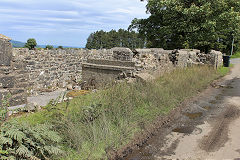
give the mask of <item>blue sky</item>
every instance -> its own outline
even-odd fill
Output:
[[[127,28],[133,18],[145,18],[149,16],[145,13],[146,9],[146,2],[140,2],[140,0],[0,0],[0,33],[12,38],[12,39],[25,42],[29,38],[35,38],[38,44],[46,44],[59,45],[85,47],[86,41],[89,34],[97,30],[103,30],[108,31],[112,29]]]

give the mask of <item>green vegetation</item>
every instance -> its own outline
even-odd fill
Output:
[[[55,48],[51,45],[46,45],[45,49],[46,48],[47,49],[51,49]]]
[[[232,69],[233,65],[234,64],[230,64],[230,67],[222,67],[218,69],[218,74],[219,72],[220,76],[224,76],[228,73],[229,73],[231,67]]]
[[[28,38],[26,45],[25,43],[25,47],[30,49],[30,50],[34,49],[37,45],[37,43],[35,39],[34,38],[30,38],[29,40]]]
[[[101,31],[97,31],[93,33],[90,34],[87,40],[86,48],[91,49],[103,49],[101,48],[109,49],[115,47],[119,47],[138,48],[143,48],[144,46],[144,40],[138,36],[140,35],[134,31],[130,32],[126,30],[122,29],[117,30],[119,31],[111,30],[110,32],[106,32],[102,30]]]
[[[58,46],[58,49],[63,49],[63,46]]]
[[[238,44],[240,34],[240,3],[236,0],[188,0],[190,1],[182,0],[149,0],[147,6],[147,12],[151,14],[148,19],[134,19],[129,29],[137,29],[142,36],[146,38],[147,42],[147,47],[158,47],[167,49],[184,48],[195,48],[207,52],[211,49],[219,50],[225,53],[230,53],[233,37],[235,38],[235,51]]]
[[[24,123],[20,125],[16,122],[11,121],[13,122],[7,122],[2,124],[0,130],[0,155],[1,159],[15,160],[16,159],[46,159],[51,158],[58,155],[61,155],[63,152],[58,145],[58,144],[61,140],[60,136],[56,132],[52,131],[52,126],[50,125],[44,124],[40,124],[32,127]]]
[[[131,84],[125,83],[121,83],[94,93],[92,93],[80,96],[70,101],[55,105],[50,104],[43,110],[34,114],[25,115],[17,119],[20,124],[28,123],[33,127],[42,124],[49,123],[53,125],[56,130],[62,136],[63,140],[61,143],[65,151],[65,156],[61,159],[77,159],[107,159],[107,152],[110,150],[117,149],[127,143],[133,138],[134,134],[139,133],[159,116],[166,116],[172,109],[176,107],[184,100],[195,95],[209,84],[213,80],[225,74],[226,74],[225,69],[221,68],[217,71],[210,67],[204,66],[181,69],[177,69],[171,73],[167,73],[164,75],[151,82],[139,82]]]
[[[235,54],[230,57],[232,58],[240,58],[240,52],[236,52]]]
[[[44,124],[39,124],[31,126],[26,123],[21,123],[21,126],[16,120],[7,121],[9,117],[8,116],[9,99],[11,95],[8,95],[3,98],[0,108],[0,159],[2,160],[29,159],[33,160],[46,159],[52,158],[55,156],[61,156],[63,152],[59,145],[61,138],[57,132],[53,131],[53,126],[46,123]]]

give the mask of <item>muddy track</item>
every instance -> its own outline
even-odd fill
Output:
[[[201,140],[200,147],[201,149],[210,152],[216,151],[220,148],[224,146],[224,145],[228,140],[229,124],[234,120],[240,117],[240,111],[237,107],[233,106],[229,106],[222,114],[217,117],[216,118],[220,121],[215,122],[211,131],[208,135],[204,136],[205,137]]]

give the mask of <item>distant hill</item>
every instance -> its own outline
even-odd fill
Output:
[[[13,47],[16,48],[21,48],[25,46],[25,42],[16,41],[14,40],[9,41],[11,42]],[[81,47],[67,46],[63,46],[63,48],[81,48]],[[46,48],[46,45],[37,45],[37,48]],[[54,48],[58,48],[58,46],[57,45],[53,45]]]
[[[25,43],[23,42],[11,40],[10,42],[11,42],[13,47],[16,48],[20,48],[24,47]]]

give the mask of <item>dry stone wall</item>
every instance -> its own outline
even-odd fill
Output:
[[[95,79],[97,77],[106,77],[107,75],[102,73],[113,72],[114,66],[120,68],[124,66],[118,66],[118,60],[120,64],[125,61],[134,62],[134,73],[149,72],[153,72],[157,70],[158,72],[163,73],[176,67],[186,67],[198,63],[211,64],[215,66],[221,65],[221,52],[213,51],[209,54],[201,54],[199,50],[164,50],[160,48],[138,49],[132,51],[127,48],[121,48],[117,47],[112,49],[95,50],[75,49],[67,49],[63,50],[59,49],[49,50],[29,50],[24,48],[18,49],[13,49],[12,66],[22,71],[17,74],[22,80],[27,79],[20,87],[23,87],[27,89],[28,93],[37,93],[36,91],[52,90],[58,87],[65,87],[69,84],[76,83],[82,81],[86,81],[90,79]],[[116,79],[116,74],[123,71],[120,69],[117,73],[115,68],[114,74]],[[87,73],[82,73],[84,62],[85,69]],[[89,76],[93,74],[93,69],[97,76]],[[108,69],[105,68],[101,65],[108,65]],[[94,59],[98,60],[97,62],[93,62]],[[97,78],[98,79],[105,79],[103,78]],[[99,68],[95,67],[99,65]],[[86,78],[82,78],[83,75]]]
[[[13,54],[14,66],[21,67],[22,70],[28,72],[27,76],[28,80],[26,86],[28,93],[32,94],[36,94],[43,91],[49,91],[53,90],[58,87],[62,88],[67,86],[70,83],[76,83],[82,80],[82,63],[87,61],[87,59],[104,59],[108,60],[113,59],[112,51],[104,49],[102,50],[95,50],[73,49],[67,49],[63,50],[59,49],[47,50],[42,49],[40,50],[29,50],[25,48],[13,48]]]

